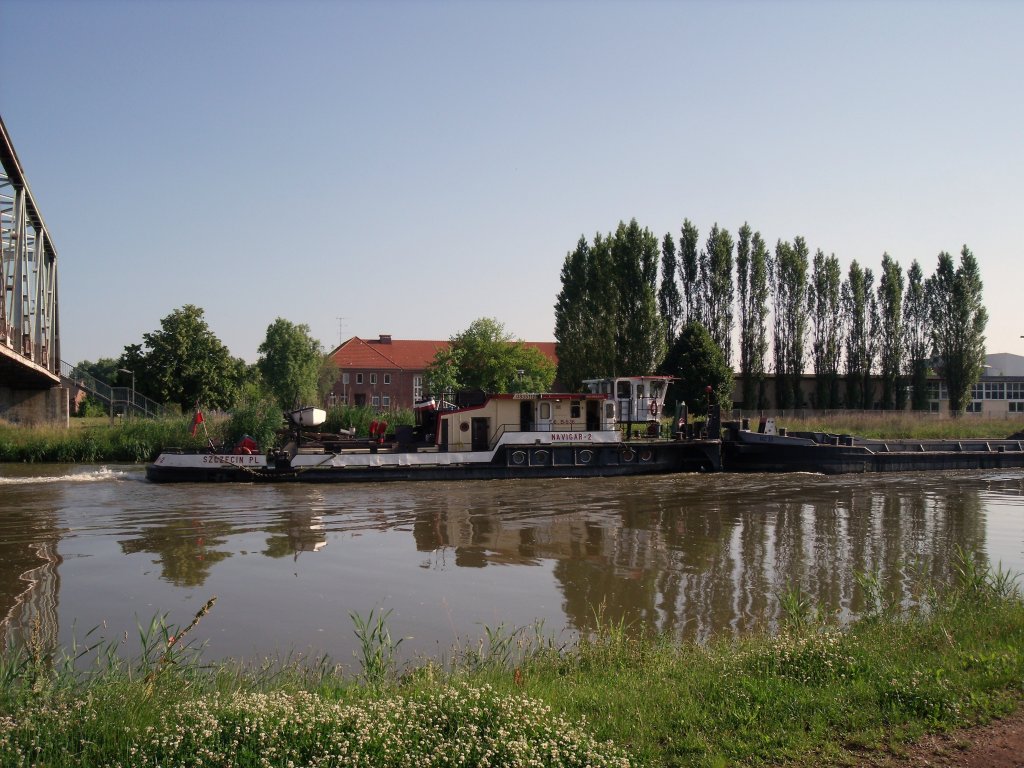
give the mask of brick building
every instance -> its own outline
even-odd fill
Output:
[[[393,339],[390,334],[382,334],[375,340],[366,340],[353,336],[329,353],[339,368],[339,376],[325,406],[345,404],[390,410],[411,408],[424,392],[424,374],[437,352],[448,348],[449,341]],[[523,342],[528,346],[536,348],[557,365],[555,342]]]

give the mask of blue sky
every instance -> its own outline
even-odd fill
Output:
[[[878,270],[885,251],[906,267],[916,258],[930,275],[938,253],[970,245],[981,265],[989,314],[988,351],[1024,353],[1020,298],[1024,268],[1024,100],[1022,96],[1024,4],[1009,2],[416,2],[1,0],[0,109],[59,252],[62,356],[71,362],[116,355],[186,302],[204,307],[210,327],[235,354],[253,363],[267,327],[278,316],[307,325],[328,349],[345,336],[447,339],[481,316],[495,317],[520,339],[553,340],[553,312],[562,261],[578,240],[634,217],[660,237],[692,219],[704,238],[714,222],[734,232],[746,221],[770,243],[802,234],[810,246]]]

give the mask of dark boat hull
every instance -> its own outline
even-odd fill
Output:
[[[573,446],[510,446],[498,451],[490,462],[451,464],[432,464],[337,467],[250,466],[214,462],[193,466],[170,466],[154,463],[146,467],[146,478],[153,482],[341,483],[346,482],[447,481],[508,479],[617,477],[622,476],[662,474],[690,471],[717,471],[721,469],[720,441],[702,440],[698,441],[657,441],[587,447]]]
[[[723,444],[723,470],[735,472],[807,472],[829,474],[880,472],[940,471],[1015,468],[1024,466],[1024,448],[1019,440],[987,440],[877,441],[810,433],[783,436],[741,432],[734,432]]]

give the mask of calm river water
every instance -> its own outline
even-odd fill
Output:
[[[915,570],[945,578],[956,547],[979,552],[992,564],[1024,571],[1024,471],[827,477],[812,475],[684,475],[623,479],[294,486],[149,485],[139,466],[0,466],[0,630],[14,636],[36,621],[47,641],[67,645],[99,626],[91,639],[129,637],[127,652],[137,651],[137,626],[164,612],[172,624],[183,625],[214,594],[219,601],[194,634],[208,645],[204,658],[252,658],[274,653],[323,653],[347,663],[358,646],[349,614],[386,610],[393,637],[404,637],[402,656],[442,655],[485,637],[486,628],[529,626],[541,620],[545,633],[567,638],[593,627],[596,610],[637,630],[655,628],[692,638],[748,631],[778,619],[777,592],[796,585],[830,610],[847,616],[862,609],[856,572],[878,573],[885,587],[906,598]]]

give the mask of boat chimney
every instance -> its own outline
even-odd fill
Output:
[[[392,338],[391,334],[379,334],[379,344],[392,344]]]

